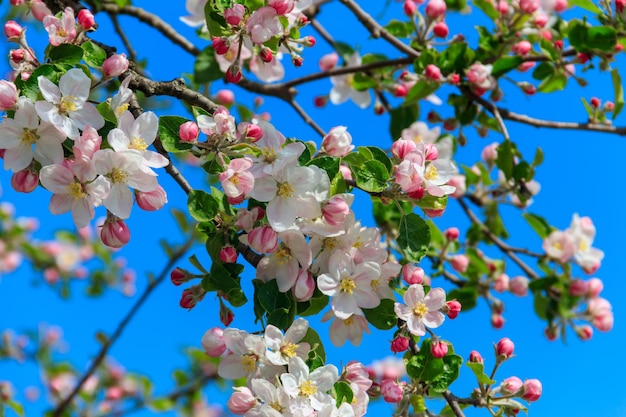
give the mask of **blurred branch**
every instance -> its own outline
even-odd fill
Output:
[[[457,401],[457,398],[448,390],[447,390],[442,394],[444,398],[445,398],[454,414],[457,417],[465,417],[465,416]]]
[[[83,386],[104,360],[109,350],[122,334],[128,324],[141,308],[158,285],[168,276],[168,272],[184,255],[194,242],[195,238],[192,234],[181,247],[175,251],[157,278],[149,282],[147,287],[119,324],[111,336],[102,345],[101,349],[92,361],[88,369],[82,376],[77,384],[67,397],[60,402],[53,411],[51,417],[62,417],[74,398],[78,395]]]

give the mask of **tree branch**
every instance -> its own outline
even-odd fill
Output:
[[[446,390],[443,394],[444,398],[445,398],[456,417],[465,417],[465,416],[457,401],[457,398],[448,390]]]

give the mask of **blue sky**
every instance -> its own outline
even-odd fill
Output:
[[[581,342],[570,331],[568,344],[546,341],[542,334],[545,325],[533,314],[531,298],[505,297],[507,324],[498,332],[489,326],[489,311],[484,303],[453,321],[447,320],[437,333],[454,343],[456,352],[467,358],[473,348],[482,352],[489,366],[493,364],[492,343],[509,336],[515,343],[517,357],[505,364],[499,377],[539,378],[543,384],[544,396],[530,406],[530,414],[536,416],[561,415],[575,416],[600,415],[612,417],[626,416],[626,397],[621,394],[623,362],[616,348],[626,341],[622,298],[626,288],[623,278],[626,220],[622,214],[626,199],[620,177],[626,145],[623,138],[603,134],[539,129],[510,122],[509,131],[524,155],[532,155],[538,145],[545,151],[545,160],[536,177],[543,187],[529,210],[543,215],[553,224],[562,229],[568,226],[573,213],[592,217],[598,231],[594,245],[605,252],[604,264],[596,274],[605,284],[603,295],[614,304],[615,326],[612,332],[604,334],[597,332],[589,342]],[[17,273],[3,277],[0,283],[0,328],[29,329],[43,323],[62,326],[69,348],[66,358],[81,369],[98,350],[94,331],[110,332],[135,301],[113,292],[95,301],[82,296],[79,284],[70,302],[63,301],[44,286],[32,287],[33,274],[24,266]],[[190,313],[178,307],[181,289],[164,282],[130,325],[122,339],[111,350],[112,356],[128,370],[149,374],[158,385],[157,392],[165,392],[172,387],[171,369],[185,366],[186,360],[180,352],[186,345],[199,346],[203,332],[218,323],[216,302],[210,295]],[[164,236],[174,242],[182,240],[166,209],[159,213],[141,213],[136,208],[129,222],[133,236],[131,242],[121,253],[138,272],[138,293],[146,285],[146,272],[157,272],[167,262],[157,242]],[[585,89],[573,85],[565,92],[528,98],[514,91],[503,99],[502,106],[545,119],[583,121],[586,117],[579,97],[612,99],[610,74],[604,73],[592,77]],[[358,145],[389,143],[388,117],[360,111],[352,103],[316,110],[310,105],[314,96],[330,90],[330,81],[324,80],[302,87],[298,99],[324,129],[345,124]],[[148,59],[148,74],[158,80],[170,80],[192,70],[193,59],[149,28],[131,18],[119,18],[140,57]],[[70,216],[51,216],[45,211],[50,195],[43,190],[27,195],[18,195],[10,189],[10,173],[1,172],[2,201],[14,202],[20,215],[42,217],[42,226],[37,236],[42,239],[49,238],[54,230],[73,227]],[[362,51],[392,52],[382,41],[374,42],[351,20],[333,19],[334,15],[345,12],[335,1],[319,16],[337,40],[360,44]],[[369,362],[386,354],[391,333],[372,333],[358,349],[348,345],[338,349],[326,345],[329,361],[337,365],[353,359]],[[299,120],[289,106],[267,97],[262,109],[272,111],[272,121],[285,135],[320,141],[319,137]],[[0,379],[12,379],[19,391],[29,385],[41,385],[34,366],[2,363],[0,367]],[[138,5],[167,17],[168,22],[191,38],[194,32],[180,23],[176,17],[185,14],[184,3],[134,1]],[[519,210],[504,210],[513,237],[511,243],[539,249],[541,242],[519,217]],[[468,164],[476,160],[482,147],[501,138],[493,134],[485,140],[469,134],[469,144],[458,151],[457,161]],[[304,68],[288,71],[288,77],[314,72],[318,58],[329,50],[319,38],[318,45],[306,51]],[[469,224],[456,204],[452,201],[446,214],[438,223],[443,227],[454,225],[464,228]],[[96,15],[101,28],[93,37],[110,44],[122,44],[111,31],[109,19],[103,15]],[[185,207],[186,196],[162,173],[162,180],[169,192],[169,207]],[[449,21],[451,33],[462,32],[471,39],[474,21],[466,16],[458,16]],[[475,381],[466,367],[452,390],[459,395],[467,395]],[[235,310],[235,327],[254,330],[247,321],[250,309]],[[357,217],[371,222],[367,203],[357,205]],[[27,415],[39,415],[43,404],[27,404]],[[237,98],[250,105],[253,97],[235,89]],[[29,30],[29,41],[36,46],[42,34]],[[185,115],[180,106],[159,114]],[[486,410],[469,411],[467,415],[487,415]],[[217,395],[210,398],[213,402],[222,403],[225,397]],[[327,334],[328,324],[321,324],[319,334]],[[199,246],[195,251],[202,259],[208,259]],[[198,39],[195,44],[204,49],[208,42]],[[192,178],[194,185],[202,186],[201,177]],[[380,19],[384,22],[391,17],[388,12]],[[622,115],[615,124],[626,124]],[[358,195],[356,200],[365,201],[364,195]]]

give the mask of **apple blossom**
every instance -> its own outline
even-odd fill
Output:
[[[333,86],[329,94],[330,101],[334,104],[341,104],[350,99],[361,108],[368,108],[371,102],[371,99],[369,91],[358,91],[353,88],[353,74],[333,76],[330,79]],[[347,64],[347,67],[355,67],[361,65],[361,58],[356,52],[349,57]]]
[[[281,241],[277,250],[262,258],[257,265],[256,278],[266,282],[272,279],[276,279],[279,291],[286,292],[292,288],[296,283],[300,269],[305,270],[311,265],[312,259],[311,249],[303,234],[296,230],[287,230],[278,234]]]
[[[403,299],[405,304],[395,303],[394,310],[397,316],[407,323],[407,327],[410,333],[416,336],[422,336],[426,334],[425,326],[432,328],[439,327],[443,322],[445,317],[439,310],[445,306],[445,293],[443,289],[439,288],[434,288],[425,296],[423,286],[419,284],[412,284],[404,294]]]
[[[168,201],[166,191],[158,184],[155,190],[144,192],[135,190],[135,200],[140,208],[147,211],[153,211],[161,209]]]
[[[391,351],[395,353],[398,353],[406,351],[409,347],[409,339],[401,335],[395,337],[391,343]]]
[[[241,386],[243,387],[234,387],[235,392],[232,394],[227,402],[227,406],[230,412],[234,414],[244,414],[248,412],[251,408],[255,406],[257,401],[252,392],[249,388]]]
[[[531,379],[524,381],[522,398],[530,402],[537,401],[541,397],[542,393],[542,385],[540,381],[536,379]]]
[[[11,178],[11,185],[13,189],[19,192],[25,193],[29,193],[35,190],[39,183],[39,177],[38,173],[30,168],[26,168],[22,170],[14,173]]]
[[[223,339],[224,330],[218,327],[215,327],[210,329],[205,332],[202,338],[201,344],[207,355],[214,357],[217,357],[223,354],[226,350],[226,345]]]
[[[254,186],[255,180],[253,175],[249,171],[253,164],[251,159],[245,157],[231,160],[226,170],[219,175],[219,181],[220,181],[225,194],[229,197],[236,198],[240,196],[247,196]]]
[[[103,243],[108,246],[114,248],[119,248],[127,244],[130,239],[130,231],[124,221],[113,217],[112,219],[107,219],[101,229],[100,236]]]
[[[254,11],[246,23],[246,29],[252,41],[257,44],[262,44],[283,32],[283,27],[278,18],[278,14],[275,8],[271,7],[262,7]]]
[[[398,384],[398,383],[391,379],[386,379],[381,382],[380,387],[383,398],[386,402],[397,403],[401,401],[403,397],[403,390]]]
[[[507,359],[513,355],[514,349],[514,345],[512,341],[508,338],[503,338],[497,343],[496,350],[498,357],[502,357],[503,359]]]
[[[76,25],[74,12],[72,8],[66,7],[62,13],[61,18],[51,15],[45,16],[43,19],[43,23],[49,37],[49,41],[51,45],[56,46],[66,43],[73,43],[77,35]]]
[[[102,72],[105,78],[110,78],[117,77],[123,74],[127,70],[129,66],[129,62],[127,58],[126,59],[126,54],[122,53],[123,54],[114,54],[105,59],[102,66]]]
[[[94,27],[95,23],[95,20],[93,15],[90,10],[86,9],[81,9],[78,14],[77,17],[78,22],[83,29],[88,30]]]
[[[522,388],[523,384],[522,380],[515,376],[504,379],[500,386],[500,391],[504,394],[514,394],[518,392]]]
[[[330,327],[329,335],[331,342],[334,346],[341,347],[349,340],[353,346],[358,346],[361,344],[364,333],[370,333],[367,319],[361,314],[354,314],[346,319],[342,319],[336,316],[332,310],[330,310],[322,316],[322,321],[333,320]]]
[[[470,352],[469,361],[473,363],[483,363],[483,359],[481,355],[478,351],[473,350],[473,351]]]
[[[12,82],[4,80],[0,80],[0,111],[6,111],[14,108],[18,101],[19,96],[15,84]]]
[[[338,126],[331,129],[329,133],[322,139],[322,151],[331,156],[340,157],[346,156],[349,153],[354,149],[354,145],[352,145],[352,137],[345,126]]]
[[[291,397],[293,411],[297,410],[304,415],[310,415],[314,410],[319,411],[323,409],[325,405],[334,403],[334,399],[326,392],[331,389],[338,378],[338,369],[333,365],[325,365],[317,368],[311,372],[303,360],[300,357],[296,356],[289,360],[288,368],[290,372],[280,375],[280,380],[286,393]]]
[[[446,356],[448,352],[448,345],[446,342],[438,341],[433,341],[431,345],[431,349],[430,350],[433,357],[438,358],[442,358]]]
[[[219,259],[224,263],[235,263],[237,259],[238,255],[238,254],[237,250],[232,246],[229,245],[222,247],[219,252]]]

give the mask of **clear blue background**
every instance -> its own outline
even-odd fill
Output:
[[[620,347],[625,343],[623,297],[626,287],[623,280],[626,221],[623,215],[626,195],[623,186],[624,138],[604,134],[539,129],[510,122],[507,127],[524,155],[530,158],[539,145],[547,158],[536,174],[542,188],[530,210],[543,215],[556,227],[567,228],[573,213],[592,217],[598,231],[594,245],[605,251],[605,260],[596,275],[605,281],[603,296],[614,304],[615,326],[611,333],[596,333],[589,342],[582,342],[570,331],[568,344],[546,341],[543,335],[544,324],[533,314],[531,299],[505,296],[507,322],[502,330],[493,330],[489,323],[489,312],[484,302],[456,320],[448,320],[436,333],[454,343],[456,352],[467,358],[472,349],[481,351],[489,368],[493,364],[492,343],[509,336],[516,344],[516,358],[506,363],[498,375],[540,379],[543,384],[543,398],[529,407],[533,416],[565,415],[570,416],[626,416],[626,398],[623,394],[622,374],[626,371]],[[79,283],[70,303],[62,300],[44,286],[32,287],[34,275],[27,266],[1,279],[0,288],[0,329],[34,329],[41,323],[62,326],[69,349],[65,358],[82,370],[99,349],[94,331],[110,333],[135,301],[112,291],[98,300],[83,297]],[[129,371],[148,374],[156,382],[158,394],[173,388],[171,369],[187,365],[181,350],[187,345],[198,346],[205,330],[218,324],[216,299],[210,295],[191,312],[177,306],[182,289],[165,282],[154,294],[128,327],[124,335],[109,353]],[[527,98],[502,80],[506,93],[502,106],[540,118],[583,122],[586,116],[579,97],[613,99],[609,73],[594,74],[585,90],[571,82],[566,92]],[[182,239],[166,209],[158,213],[145,213],[135,208],[129,223],[133,240],[120,252],[137,271],[138,294],[146,287],[146,272],[158,272],[167,261],[157,242],[164,236],[173,243]],[[314,119],[325,129],[346,124],[356,144],[390,145],[387,116],[374,116],[370,109],[363,112],[351,103],[324,109],[311,108],[312,98],[331,89],[330,81],[324,80],[299,88],[298,101],[307,108]],[[130,17],[121,16],[120,20],[140,57],[149,59],[148,73],[154,80],[169,80],[192,71],[193,58],[152,29]],[[42,218],[37,238],[49,239],[55,229],[73,228],[70,216],[50,216],[46,209],[50,194],[43,189],[29,195],[16,194],[10,188],[10,173],[1,172],[2,200],[16,204],[18,215]],[[382,41],[374,41],[336,1],[324,7],[319,19],[337,40],[360,45],[363,52],[383,52],[394,58],[399,55]],[[327,343],[328,361],[339,366],[355,358],[366,363],[387,355],[391,333],[372,333],[358,349],[348,344],[338,349]],[[319,141],[319,137],[286,104],[267,97],[262,109],[272,112],[272,123],[286,135]],[[18,365],[0,362],[0,380],[10,379],[18,390],[18,399],[23,400],[22,390],[29,385],[41,386],[38,370],[30,364]],[[186,15],[183,1],[171,2],[134,1],[136,5],[158,14],[192,40],[194,31],[178,21],[178,16]],[[504,210],[515,245],[526,245],[539,251],[541,241],[519,217],[519,210]],[[305,51],[305,65],[295,71],[285,59],[289,78],[317,71],[317,59],[329,49],[319,36],[317,47]],[[468,132],[469,144],[457,152],[457,162],[471,164],[485,145],[502,139],[494,134],[483,140]],[[92,37],[109,44],[122,45],[105,15],[96,15],[100,28]],[[462,32],[472,40],[475,15],[450,17],[451,34]],[[169,207],[185,207],[186,197],[162,171],[160,179],[169,193]],[[453,200],[439,225],[467,227],[467,220]],[[458,396],[468,395],[475,381],[467,368],[452,389]],[[233,326],[251,330],[249,307],[236,311]],[[29,29],[28,38],[41,57],[43,33]],[[358,203],[357,216],[372,225],[367,203]],[[26,405],[27,415],[40,415],[46,406],[40,402]],[[392,2],[393,11],[382,14],[378,21],[385,22],[401,9],[401,3]],[[361,2],[376,14],[384,12],[383,2]],[[163,114],[186,114],[168,98],[162,99],[165,104],[175,106]],[[237,98],[250,105],[253,97],[235,88]],[[210,391],[210,401],[225,404],[226,396]],[[382,403],[370,409],[370,415],[389,408]],[[195,251],[202,260],[208,259],[200,245]],[[203,40],[193,40],[200,49],[209,44]],[[329,330],[324,323],[317,330],[324,336]],[[195,186],[202,186],[201,177],[191,178]],[[469,415],[488,415],[483,409]],[[443,107],[442,114],[449,115],[451,110]],[[365,195],[357,195],[359,201],[366,202]],[[428,106],[421,110],[424,119]],[[622,115],[616,124],[624,124]],[[0,8],[6,11],[7,1]],[[306,33],[316,35],[312,28]]]

